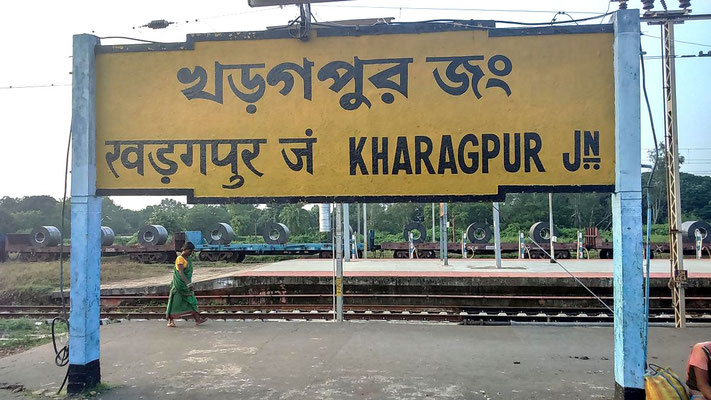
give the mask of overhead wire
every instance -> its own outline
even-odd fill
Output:
[[[676,43],[680,43],[705,47],[711,47],[711,44],[700,43],[696,42],[684,41],[676,39],[673,41]],[[645,36],[657,39],[661,39],[661,37],[645,33],[641,33],[642,36]]]
[[[542,13],[547,14],[554,13],[557,11],[551,10],[539,10],[517,9],[489,9],[467,8],[445,7],[423,7],[401,6],[375,6],[353,5],[341,5],[319,4],[319,7],[344,8],[353,8],[376,9],[411,10],[434,11],[462,11],[485,12],[499,12],[522,13]],[[593,11],[576,11],[577,14],[587,14],[594,15],[599,14],[599,12]]]
[[[64,87],[71,86],[71,83],[51,83],[49,84],[26,85],[18,85],[0,86],[0,90],[21,89],[47,88],[54,87]]]

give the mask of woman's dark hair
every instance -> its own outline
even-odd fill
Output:
[[[192,250],[196,249],[195,248],[194,244],[191,242],[186,242],[182,248],[181,251]]]

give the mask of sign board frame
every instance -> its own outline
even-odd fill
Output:
[[[436,202],[440,201],[457,202],[486,201],[503,201],[506,193],[537,192],[544,193],[557,192],[561,193],[582,192],[614,192],[614,150],[608,144],[602,164],[608,179],[599,179],[605,184],[576,184],[575,176],[557,177],[558,181],[571,183],[545,184],[501,184],[495,189],[485,193],[469,194],[469,190],[477,192],[476,187],[497,180],[500,175],[463,175],[461,171],[455,182],[452,176],[437,175],[433,178],[451,179],[441,184],[443,188],[447,184],[456,182],[456,186],[461,187],[458,193],[452,194],[453,190],[435,191],[436,185],[433,180],[417,184],[428,187],[423,193],[379,194],[363,194],[371,192],[365,189],[359,194],[309,194],[308,190],[294,195],[280,195],[271,193],[264,195],[245,195],[236,190],[232,196],[228,194],[219,196],[205,195],[196,195],[196,187],[162,187],[158,184],[145,188],[132,187],[128,185],[106,185],[107,168],[103,165],[97,173],[99,182],[96,195],[165,195],[186,196],[189,203],[206,203],[210,204],[221,203],[312,202],[318,203],[329,202]],[[598,34],[613,34],[613,28],[611,24],[597,25],[541,27],[529,28],[495,28],[492,21],[475,21],[467,25],[418,23],[396,24],[385,24],[362,27],[347,26],[320,28],[316,30],[316,38],[358,38],[372,36],[382,37],[390,35],[411,35],[426,38],[428,34],[469,31],[487,32],[489,38],[534,37],[539,38],[543,36],[557,35]],[[275,39],[292,40],[302,46],[301,42],[293,38],[293,32],[287,29],[276,29],[263,31],[188,35],[186,42],[161,44],[101,45],[96,47],[97,59],[106,55],[155,52],[191,52],[204,43],[243,41],[257,43],[262,40],[271,40]],[[603,146],[611,141],[614,148],[614,126],[611,122],[602,136],[607,136],[603,140]],[[408,175],[402,178],[402,182],[420,181],[429,178],[423,175]],[[102,130],[102,111],[105,107],[97,104],[97,129]],[[596,136],[598,131],[583,131],[584,127],[578,127],[582,130],[574,132],[584,138]],[[104,156],[109,157],[108,151],[98,149],[97,160],[101,166]],[[374,181],[371,175],[371,187],[386,186],[393,181]],[[588,149],[588,143],[576,138],[575,145],[580,148]],[[588,171],[583,172],[582,165],[576,173],[595,174],[589,164],[584,166]],[[610,111],[609,120],[614,119],[611,93],[607,107]],[[98,104],[101,98],[101,78],[97,77],[98,86]],[[433,154],[436,161],[437,141],[437,134],[431,138],[435,143]],[[351,188],[360,186],[358,182],[349,182],[343,186]],[[501,147],[500,158],[506,157],[503,153],[503,138],[497,140]],[[342,175],[335,175],[328,180],[329,184],[339,180]],[[562,165],[554,166],[555,174],[559,170],[564,171]],[[566,133],[572,142],[572,130],[577,127],[571,127],[571,131]],[[612,52],[610,48],[609,63],[612,70]],[[110,172],[119,177],[112,164]],[[391,154],[395,138],[390,138]],[[523,182],[521,171],[515,178]],[[365,162],[370,168],[370,159],[365,156]],[[343,144],[347,146],[348,135],[345,135]],[[593,154],[599,159],[600,149],[596,148],[597,154]],[[388,177],[381,176],[377,178],[393,179],[392,175]],[[97,149],[104,144],[97,142]],[[116,148],[116,160],[120,156]],[[322,176],[319,182],[327,182]],[[116,162],[117,168],[121,166],[121,162]],[[593,167],[599,168],[599,161]],[[150,173],[150,165],[145,172]],[[482,148],[484,139],[480,139]],[[546,163],[546,168],[550,169],[550,165]],[[272,185],[264,187],[275,187],[279,185]],[[557,161],[560,165],[560,154]],[[500,136],[508,134],[496,133]],[[314,186],[313,178],[310,185]],[[306,129],[308,135],[311,129]],[[367,137],[357,139],[372,139]],[[370,147],[369,141],[365,147]],[[455,141],[455,156],[457,150]],[[399,187],[406,185],[398,183]],[[611,76],[609,82],[612,87]],[[161,179],[170,179],[165,176]],[[549,147],[555,146],[548,143]],[[208,73],[208,79],[212,78]],[[541,133],[542,137],[547,133]],[[599,141],[595,145],[599,147]],[[99,65],[101,60],[96,61]],[[239,167],[244,170],[244,166]]]

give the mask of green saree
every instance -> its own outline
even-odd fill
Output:
[[[187,261],[187,267],[184,268],[183,273],[189,282],[191,282],[193,272],[192,261],[181,256],[176,259],[175,267],[173,271],[173,279],[170,288],[170,294],[166,311],[166,319],[176,318],[180,318],[184,316],[189,315],[193,312],[198,312],[197,301],[195,295],[187,286],[181,278],[177,265],[181,262],[184,266]]]

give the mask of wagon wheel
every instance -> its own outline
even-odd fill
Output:
[[[206,255],[207,261],[215,262],[220,260],[220,256],[218,252],[205,252],[207,253]]]
[[[37,261],[37,255],[34,253],[21,253],[19,257],[19,260],[25,262],[33,262]]]
[[[55,255],[51,253],[36,253],[36,257],[37,261],[46,262],[53,260]]]
[[[217,255],[218,261],[228,262],[229,261],[233,258],[233,253],[231,252],[219,252]]]
[[[395,259],[396,258],[407,258],[408,256],[408,252],[403,250],[396,250],[393,255]]]
[[[246,256],[246,254],[242,252],[233,252],[233,260],[235,263],[239,263],[243,262]]]
[[[162,263],[166,263],[168,259],[168,255],[165,253],[161,252],[157,252],[155,253],[151,253],[151,258],[152,262],[161,264]]]
[[[319,258],[323,258],[325,259],[334,257],[332,251],[322,251],[320,252],[319,253]]]

